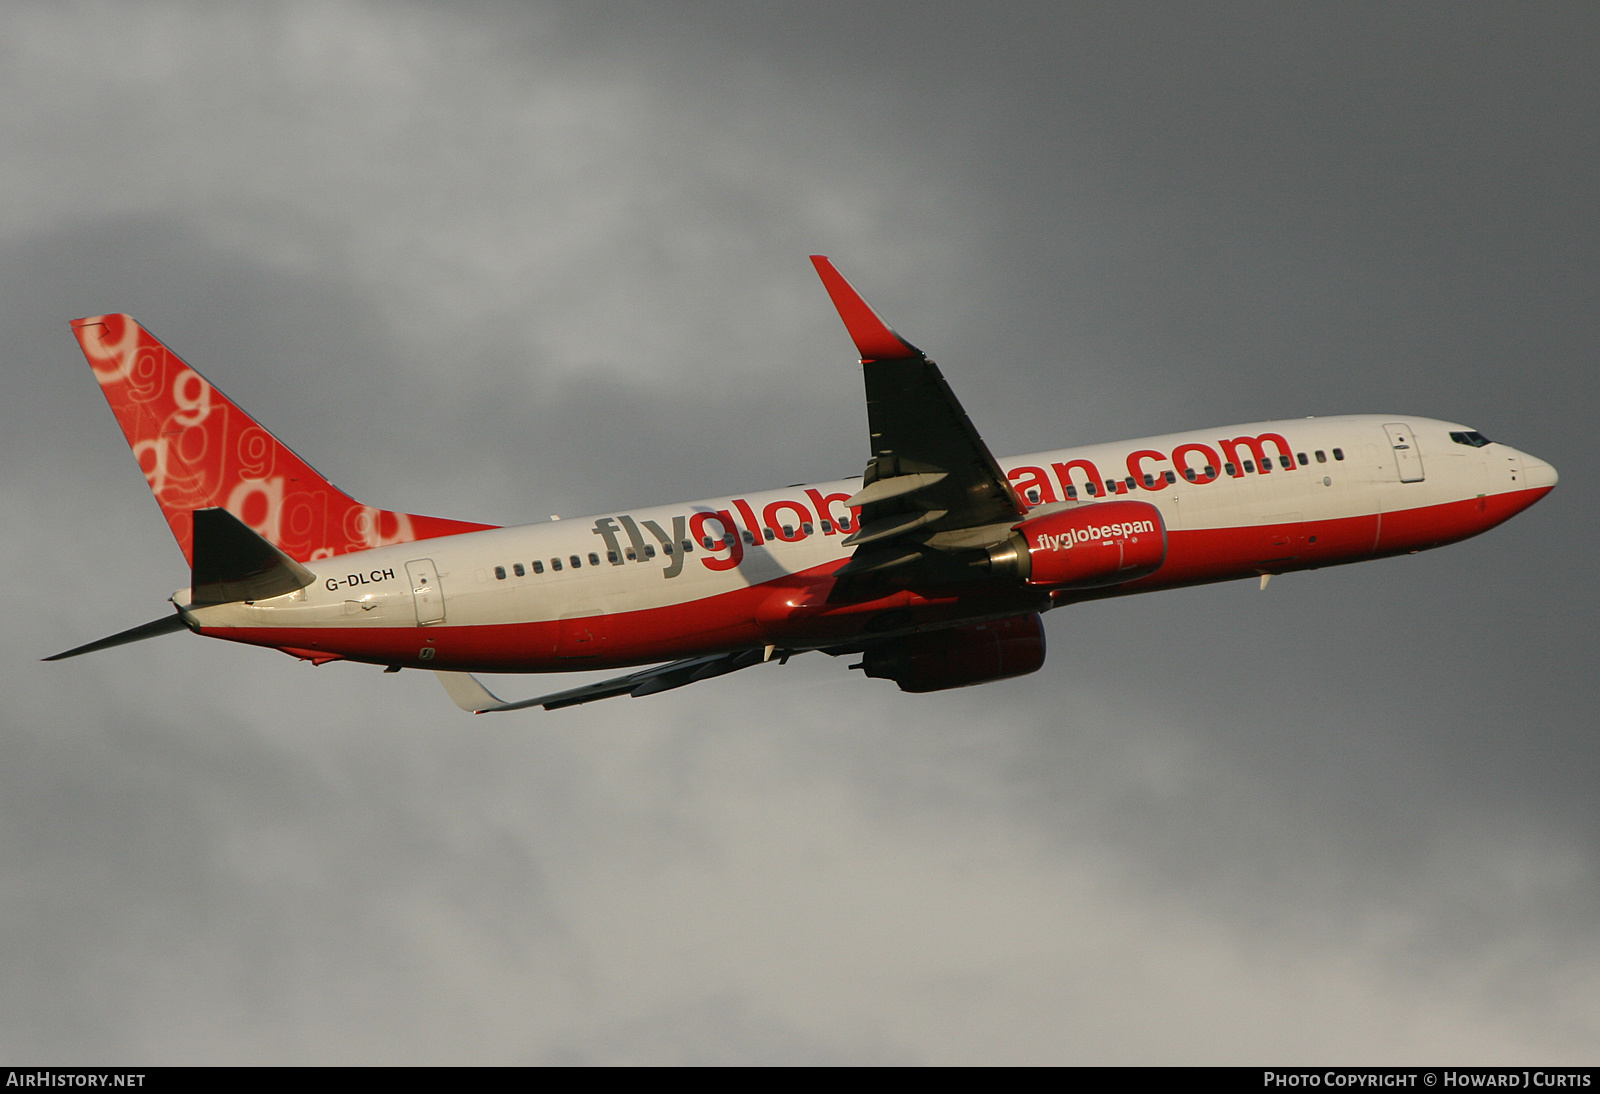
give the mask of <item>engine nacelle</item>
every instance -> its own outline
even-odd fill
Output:
[[[1034,586],[1085,588],[1124,583],[1157,571],[1164,561],[1167,547],[1166,530],[1158,508],[1144,501],[1110,500],[1042,516],[1022,523],[1006,542],[990,550],[991,570],[1018,578]]]
[[[1041,668],[1045,657],[1045,641],[1041,618],[1036,612],[982,623],[968,624],[889,639],[865,650],[862,666],[866,676],[894,680],[902,691],[920,693],[963,687],[1031,673]]]

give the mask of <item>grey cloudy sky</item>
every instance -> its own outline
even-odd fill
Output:
[[[11,4],[0,21],[1,479],[0,550],[17,603],[0,722],[0,1056],[33,1062],[1593,1062],[1600,1053],[1600,806],[1596,806],[1595,489],[1585,471],[1595,409],[1600,18],[1581,5],[234,5]],[[472,720],[427,675],[327,666],[179,635],[56,665],[36,658],[153,617],[188,574],[65,325],[79,315],[129,310],[352,495],[388,507],[505,524],[859,473],[866,451],[858,366],[805,256],[827,252],[897,327],[936,356],[995,451],[1009,453],[1265,418],[1366,411],[1453,418],[1552,461],[1564,478],[1550,499],[1479,540],[1405,559],[1073,608],[1049,617],[1050,663],[1027,679],[915,697],[815,656],[644,700]],[[506,694],[531,694],[551,680],[500,678]]]

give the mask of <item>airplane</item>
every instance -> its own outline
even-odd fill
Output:
[[[934,362],[888,325],[823,255],[811,259],[862,361],[871,449],[862,477],[513,528],[375,509],[341,492],[126,314],[77,319],[71,326],[191,570],[191,584],[172,595],[173,614],[45,659],[58,660],[180,630],[278,650],[316,665],[340,660],[436,672],[451,699],[470,713],[570,706],[619,695],[645,696],[808,651],[861,658],[852,668],[920,694],[1034,673],[1046,658],[1042,612],[1084,601],[1236,579],[1260,578],[1420,551],[1471,537],[1502,523],[1551,492],[1559,477],[1551,465],[1458,424],[1395,413],[1261,422],[995,459]],[[635,669],[614,678],[525,700],[502,701],[471,674],[552,672]]]

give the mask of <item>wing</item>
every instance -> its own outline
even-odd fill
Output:
[[[862,358],[872,453],[863,476],[863,488],[847,504],[861,507],[861,525],[844,542],[858,549],[842,573],[853,576],[880,573],[921,561],[925,570],[941,547],[980,546],[982,541],[1000,539],[1027,511],[935,364],[887,325],[823,255],[811,259]]]
[[[682,660],[643,670],[621,677],[526,700],[505,702],[495,696],[470,673],[439,671],[435,673],[452,699],[462,709],[470,713],[482,713],[523,709],[538,706],[551,710],[626,694],[637,697],[668,690],[718,676],[762,662],[772,651],[754,648]]]

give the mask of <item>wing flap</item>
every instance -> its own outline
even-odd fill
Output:
[[[843,545],[858,547],[896,537],[937,521],[947,515],[947,511],[942,509],[927,510],[912,510],[886,514],[870,521],[864,518],[860,530],[852,534],[843,541]]]
[[[866,486],[844,502],[846,507],[865,506],[901,497],[935,485],[947,478],[948,473],[917,473],[900,475],[893,478],[881,479]]]

